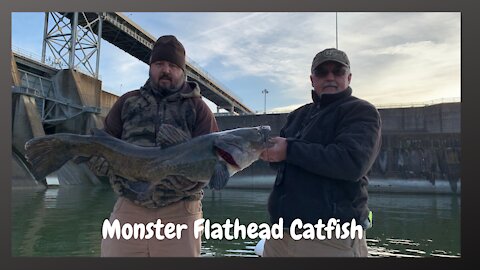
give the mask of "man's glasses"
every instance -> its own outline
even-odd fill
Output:
[[[320,78],[323,78],[328,76],[330,72],[332,72],[334,76],[338,77],[343,76],[347,73],[347,68],[343,66],[338,66],[331,70],[325,67],[319,67],[314,70],[314,75]]]

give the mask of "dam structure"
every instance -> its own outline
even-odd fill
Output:
[[[57,133],[89,134],[91,128],[103,128],[103,119],[119,96],[102,90],[102,82],[98,78],[98,55],[94,62],[82,68],[75,62],[76,56],[81,50],[75,50],[74,40],[67,40],[70,50],[66,54],[58,49],[51,49],[60,53],[63,57],[53,55],[54,60],[49,62],[45,54],[36,59],[21,51],[12,51],[11,58],[12,126],[12,188],[35,188],[42,189],[58,185],[96,185],[105,184],[105,180],[94,175],[85,164],[79,164],[69,161],[61,169],[44,179],[33,179],[30,166],[24,157],[24,145],[30,138]],[[459,194],[461,189],[460,178],[460,159],[461,155],[460,138],[461,102],[455,101],[416,107],[379,109],[383,124],[381,152],[369,174],[370,179],[369,190],[383,192],[414,192]],[[45,40],[49,39],[50,29],[59,25],[48,25],[49,18],[55,17],[57,22],[63,19],[71,28],[71,37],[77,28],[86,29],[98,37],[92,46],[95,55],[101,52],[100,40],[106,40],[138,59],[147,63],[155,38],[120,13],[46,13]],[[218,108],[226,109],[229,115],[217,114],[216,118],[221,130],[248,126],[271,125],[273,136],[278,135],[288,114],[254,114],[252,110],[213,77],[190,61],[187,65],[187,77],[199,83],[203,96],[216,104]],[[270,189],[273,184],[275,173],[266,162],[258,161],[233,177],[226,188]],[[49,48],[48,41],[44,41],[44,51]],[[90,58],[80,62],[84,64],[90,62]]]
[[[123,50],[123,51],[147,64],[156,38],[141,28],[120,12],[73,12],[69,13],[55,12],[46,12],[45,17],[44,34],[41,57],[36,58],[20,50],[12,51],[11,57],[12,125],[12,169],[13,187],[32,186],[42,187],[48,184],[49,179],[34,181],[29,172],[30,168],[24,157],[24,145],[30,138],[61,132],[84,134],[89,134],[91,128],[103,128],[103,119],[118,98],[117,96],[102,90],[102,83],[99,79],[99,63],[102,39]],[[203,96],[217,105],[217,110],[224,109],[230,114],[253,114],[253,111],[229,90],[191,60],[187,58],[186,69],[187,78],[198,83]],[[70,161],[49,180],[62,184],[99,183],[97,177],[90,172],[84,164],[77,165]]]
[[[461,102],[448,102],[419,107],[395,108],[387,108],[379,109],[383,125],[382,132],[382,145],[379,155],[368,175],[370,179],[369,190],[379,192],[394,192],[417,193],[460,194],[461,187],[460,180],[460,162],[461,158],[460,129]],[[259,160],[233,177],[228,184],[229,187],[271,188],[274,181],[275,173],[266,162]],[[286,121],[288,114],[261,114],[245,116],[225,116],[217,117],[217,121],[221,130],[245,126],[271,125],[272,129],[272,136],[278,136],[281,128]]]

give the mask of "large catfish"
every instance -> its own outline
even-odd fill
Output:
[[[172,145],[166,148],[160,147],[142,147],[118,139],[101,130],[94,130],[92,135],[81,135],[65,133],[60,133],[31,139],[25,145],[26,152],[25,156],[32,166],[32,173],[38,179],[43,179],[49,174],[57,170],[69,160],[74,159],[90,158],[94,156],[105,158],[114,174],[126,179],[147,182],[155,182],[169,176],[183,176],[194,182],[210,183],[210,186],[216,189],[220,189],[224,187],[230,176],[247,167],[257,160],[262,151],[268,147],[269,126],[240,128],[208,134],[190,139],[180,130],[168,125],[162,125],[159,135],[161,144]]]

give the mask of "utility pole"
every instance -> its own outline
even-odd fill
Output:
[[[338,12],[335,12],[335,16],[336,20],[335,24],[336,28],[336,49],[338,49]]]
[[[263,89],[265,90],[262,90],[262,92],[264,95],[264,114],[266,114],[266,95],[269,93],[267,89]]]

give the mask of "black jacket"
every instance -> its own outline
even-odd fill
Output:
[[[288,228],[294,219],[299,218],[305,223],[311,223],[316,224],[320,218],[324,222],[331,218],[337,218],[344,222],[351,222],[354,217],[358,224],[366,219],[369,211],[367,204],[368,196],[367,188],[368,182],[367,174],[374,162],[380,149],[381,139],[381,122],[379,113],[373,105],[351,95],[352,91],[350,87],[344,91],[334,94],[325,94],[320,97],[312,91],[313,103],[305,105],[289,114],[285,125],[280,132],[280,136],[287,138],[287,156],[285,161],[273,164],[277,169],[277,175],[274,186],[269,198],[268,208],[272,224],[277,222],[281,216],[284,220],[284,226]]]

